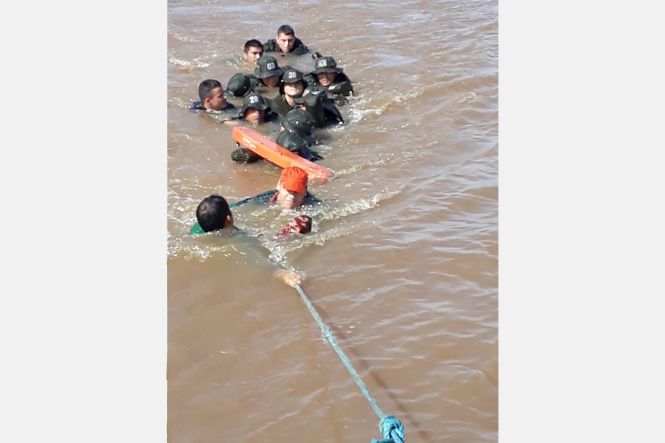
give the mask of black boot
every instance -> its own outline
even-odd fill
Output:
[[[234,162],[243,163],[253,163],[259,160],[261,157],[253,152],[245,148],[240,147],[232,152],[231,157]]]

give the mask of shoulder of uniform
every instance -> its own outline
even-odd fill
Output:
[[[203,106],[201,101],[200,100],[198,101],[194,101],[191,105],[189,109],[194,111],[199,110],[205,110],[205,108]]]
[[[275,39],[271,39],[263,43],[264,51],[275,51],[277,47],[277,43]]]
[[[351,81],[347,75],[343,71],[339,71],[337,74],[336,78],[336,82],[341,82],[346,81],[351,82]]]
[[[291,51],[296,55],[300,55],[305,54],[310,52],[308,47],[304,45],[304,43],[298,38],[296,38],[294,44],[294,49]]]

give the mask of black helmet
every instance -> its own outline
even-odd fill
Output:
[[[229,79],[226,90],[236,97],[240,97],[244,95],[250,88],[250,78],[242,73],[236,73]]]
[[[334,58],[330,56],[321,57],[316,60],[314,74],[333,72],[331,73],[337,73],[340,71]]]
[[[294,108],[288,112],[285,116],[280,116],[280,121],[283,127],[288,131],[300,134],[309,134],[315,126],[315,122],[312,116],[305,110],[298,108]]]
[[[251,93],[244,97],[241,111],[241,115],[244,115],[246,110],[249,108],[254,108],[261,111],[265,111],[268,107],[262,97],[257,93]]]
[[[302,72],[297,69],[293,68],[289,66],[285,68],[281,78],[282,82],[287,84],[291,84],[295,83],[299,81],[304,81],[304,77]]]
[[[273,76],[278,76],[282,74],[283,70],[279,66],[276,59],[269,55],[264,55],[256,62],[255,75],[257,78],[262,79]]]

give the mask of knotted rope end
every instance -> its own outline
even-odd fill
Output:
[[[382,417],[379,423],[379,429],[384,439],[385,440],[377,440],[373,439],[371,443],[404,443],[404,427],[400,420],[395,417],[390,415],[387,415]]]

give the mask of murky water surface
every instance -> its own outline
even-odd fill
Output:
[[[497,2],[486,1],[242,2],[190,0],[168,2],[168,438],[170,442],[366,442],[378,437],[377,417],[293,290],[273,278],[269,257],[308,276],[303,286],[383,410],[403,420],[408,442],[495,442],[498,434],[498,308],[497,304],[498,210],[498,147]],[[230,153],[235,147],[229,127],[187,110],[202,79],[215,78],[225,84],[231,75],[246,68],[240,58],[243,42],[252,37],[265,42],[283,23],[289,23],[308,47],[335,58],[352,80],[357,94],[342,110],[347,124],[320,132],[323,163],[337,172],[333,182],[311,189],[325,203],[307,212],[314,218],[313,234],[288,242],[276,242],[272,235],[295,214],[271,208],[236,210],[236,222],[257,238],[252,241],[214,236],[194,238],[188,234],[200,199],[217,192],[232,201],[273,188],[280,171],[268,163],[240,166],[231,162]],[[314,61],[306,57],[279,61],[310,70]]]

